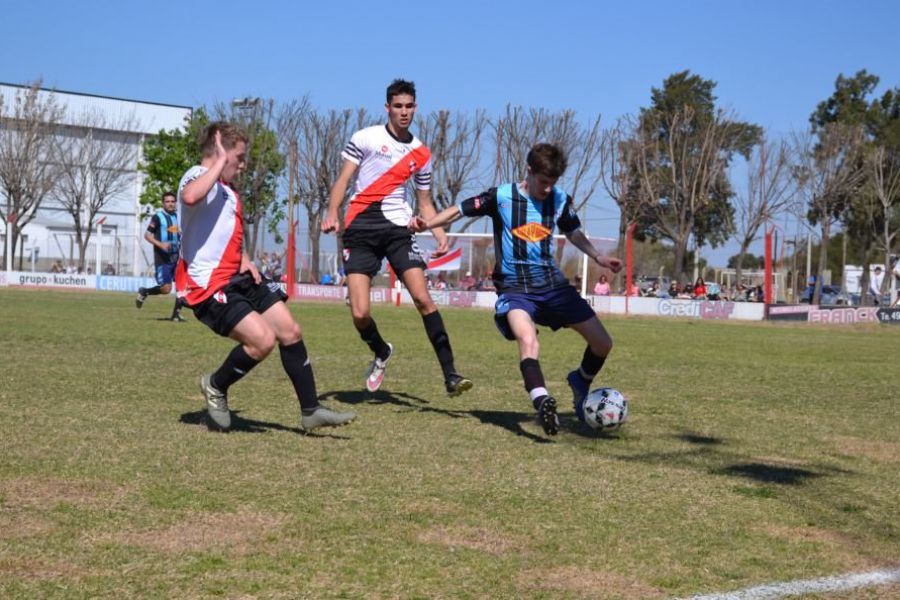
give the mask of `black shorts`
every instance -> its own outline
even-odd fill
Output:
[[[408,269],[415,268],[425,269],[426,265],[414,234],[404,227],[395,226],[390,228],[368,230],[364,229],[346,231],[343,235],[343,261],[345,273],[360,273],[373,277],[379,272],[383,258],[387,258],[395,274],[399,276]]]
[[[221,336],[227,337],[237,324],[251,312],[263,313],[279,301],[286,301],[287,297],[278,283],[265,278],[257,285],[249,274],[241,274],[232,278],[229,284],[198,305],[191,307],[197,319]]]

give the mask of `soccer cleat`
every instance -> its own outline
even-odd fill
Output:
[[[578,370],[574,370],[569,373],[567,377],[567,381],[573,393],[573,404],[575,412],[580,421],[585,421],[583,408],[584,401],[588,394],[589,390],[589,384],[580,374]]]
[[[447,380],[445,382],[446,391],[450,397],[455,397],[460,395],[464,392],[467,391],[473,387],[473,382],[469,379],[457,373],[451,373]]]
[[[373,360],[368,370],[366,382],[366,389],[370,392],[374,392],[378,390],[382,383],[387,365],[391,359],[393,354],[393,344],[387,343],[389,350],[388,358],[382,360],[376,356]]]
[[[213,423],[221,430],[226,431],[231,427],[231,417],[227,400],[227,395],[221,392],[211,385],[211,375],[203,375],[200,380],[200,389],[206,401],[208,414]]]
[[[142,306],[147,297],[146,288],[140,287],[138,291],[138,295],[135,299],[135,304],[138,309],[142,308]]]
[[[173,322],[186,322],[186,319],[179,313],[175,313],[171,318],[172,323]]]
[[[550,436],[555,436],[558,432],[559,426],[559,422],[557,414],[557,407],[555,399],[550,396],[544,396],[537,400],[537,413],[538,419],[545,433]]]
[[[323,405],[320,405],[308,412],[305,409],[301,411],[301,426],[304,431],[308,432],[321,427],[338,427],[352,422],[358,415],[354,412],[339,412],[331,409]]]

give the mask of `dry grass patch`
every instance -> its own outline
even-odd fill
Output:
[[[0,495],[4,497],[3,507],[12,509],[17,508],[33,508],[52,509],[61,503],[93,508],[110,506],[125,497],[126,491],[123,487],[105,482],[68,480],[53,478],[25,477],[0,482]]]
[[[166,553],[199,552],[213,550],[228,550],[231,554],[244,555],[256,550],[257,543],[266,536],[277,531],[288,520],[284,515],[246,511],[240,511],[233,513],[202,513],[194,514],[175,524],[163,528],[121,533],[92,539],[93,542],[109,542],[146,548]]]
[[[845,454],[852,456],[859,456],[875,460],[880,462],[895,463],[900,463],[900,442],[876,441],[848,436],[835,437],[835,443],[838,450]]]
[[[552,569],[534,569],[523,572],[519,577],[519,585],[523,590],[574,594],[586,598],[618,598],[623,600],[648,599],[667,597],[662,591],[643,582],[612,571],[599,571],[595,569],[571,566]]]
[[[505,554],[511,551],[522,551],[524,547],[523,542],[508,536],[487,529],[464,526],[452,527],[439,526],[420,533],[417,538],[419,542],[446,546],[453,549],[461,548],[483,552],[497,556]]]
[[[48,560],[41,558],[32,558],[10,557],[8,558],[0,558],[0,578],[18,578],[30,580],[77,579],[97,574],[85,572],[83,568],[72,563]]]
[[[0,514],[0,540],[10,540],[46,534],[53,529],[53,525],[44,519],[36,515],[26,513],[20,510],[8,510],[4,509]]]

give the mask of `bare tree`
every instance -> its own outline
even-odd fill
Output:
[[[642,211],[641,202],[645,197],[640,192],[640,185],[636,184],[635,169],[642,142],[635,118],[627,116],[618,119],[613,127],[603,130],[601,136],[599,154],[599,171],[603,188],[608,196],[616,203],[620,213],[618,231],[617,254],[622,256],[627,226],[638,219]]]
[[[307,217],[307,232],[312,254],[310,264],[312,280],[319,280],[319,268],[321,221],[327,210],[331,187],[339,174],[343,161],[341,153],[353,132],[370,124],[372,120],[364,109],[320,112],[310,107],[307,98],[286,104],[279,113],[277,129],[282,147],[290,149],[292,145],[296,148],[296,162],[294,175],[297,185],[295,201],[305,209]]]
[[[213,108],[217,119],[225,120],[238,124],[244,129],[248,139],[245,169],[234,183],[241,198],[243,214],[246,222],[250,225],[249,235],[245,239],[245,248],[249,256],[254,256],[262,221],[268,212],[277,211],[280,207],[277,203],[277,183],[286,166],[285,155],[279,151],[279,141],[276,132],[276,118],[273,99],[244,98],[235,100],[227,106],[218,102]],[[273,215],[278,220],[282,215]]]
[[[552,143],[560,148],[568,159],[569,168],[563,178],[564,185],[575,201],[576,212],[583,208],[595,192],[601,181],[600,156],[602,136],[601,119],[599,115],[584,125],[577,120],[575,110],[565,110],[554,112],[541,108],[526,109],[516,106],[507,105],[505,113],[494,122],[494,131],[497,150],[494,179],[496,183],[522,180],[525,174],[527,154],[533,145],[540,142]]]
[[[431,151],[432,175],[432,186],[436,209],[440,211],[456,203],[457,199],[463,190],[477,181],[481,152],[481,136],[487,125],[487,118],[484,110],[478,110],[471,116],[460,113],[453,115],[450,111],[440,110],[419,118],[417,123],[419,136]]]
[[[886,291],[885,286],[890,286],[890,256],[897,233],[894,217],[894,208],[900,198],[900,156],[895,152],[891,152],[883,146],[879,146],[869,155],[869,167],[871,171],[871,183],[878,201],[881,214],[869,221],[875,226],[880,221],[882,225],[881,232],[873,232],[877,237],[880,248],[884,253],[884,263],[889,270],[889,274],[884,279],[882,292]]]
[[[108,117],[98,112],[86,112],[76,119],[72,125],[60,127],[57,132],[54,155],[61,171],[58,200],[73,221],[76,243],[79,250],[79,268],[85,269],[86,250],[97,222],[97,216],[110,201],[132,184],[137,161],[136,147],[122,132],[135,131],[135,116]]]
[[[760,227],[784,211],[790,204],[797,192],[796,180],[791,175],[792,156],[790,146],[784,142],[767,142],[763,139],[747,164],[747,185],[745,193],[737,193],[735,205],[737,213],[734,228],[740,245],[736,270],[736,281],[740,282],[743,260],[751,243],[756,239]]]
[[[674,269],[676,277],[683,275],[688,245],[701,214],[712,205],[717,189],[724,175],[731,152],[731,140],[738,134],[732,114],[720,109],[705,118],[698,118],[697,112],[689,105],[641,121],[637,129],[635,152],[637,178],[641,196],[641,206],[652,233],[673,240],[675,255]]]
[[[4,201],[0,204],[0,217],[7,226],[11,255],[7,257],[12,264],[22,229],[30,222],[46,197],[54,190],[61,172],[51,158],[54,132],[63,115],[63,109],[58,105],[54,94],[40,89],[41,82],[37,81],[29,87],[17,92],[13,98],[5,98],[0,93],[0,192]]]
[[[819,130],[818,141],[809,131],[796,135],[794,140],[795,156],[797,161],[794,172],[803,202],[797,211],[802,218],[821,228],[821,239],[818,264],[816,268],[815,288],[811,304],[819,304],[823,282],[822,274],[826,268],[828,244],[833,228],[841,219],[851,196],[864,180],[864,170],[859,168],[859,154],[862,148],[863,134],[859,126],[850,126],[837,123],[828,123]]]

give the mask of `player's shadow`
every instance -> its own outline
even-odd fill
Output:
[[[430,403],[422,398],[401,392],[391,392],[380,390],[374,392],[356,390],[335,390],[319,394],[319,398],[323,400],[333,399],[340,402],[354,405],[366,403],[373,404],[387,404],[410,408],[423,409],[422,405],[426,405]]]
[[[823,473],[818,473],[807,469],[762,463],[743,463],[730,465],[719,470],[717,473],[734,476],[740,476],[760,482],[784,485],[801,485],[810,479],[822,477]]]
[[[522,426],[523,423],[531,422],[535,420],[533,415],[519,412],[507,411],[493,411],[473,410],[471,411],[463,411],[463,414],[469,414],[485,424],[496,426],[537,443],[553,443],[550,439],[536,435],[526,430]]]
[[[231,411],[231,427],[229,432],[252,433],[265,433],[269,431],[283,431],[311,437],[326,437],[334,439],[350,439],[349,437],[315,432],[306,432],[298,427],[292,427],[272,422],[250,419],[240,416],[240,411]],[[211,431],[221,432],[218,428],[210,424],[206,410],[183,413],[178,420],[183,424],[204,426]]]
[[[716,437],[700,435],[689,432],[685,432],[673,435],[674,438],[696,445],[720,445],[724,443],[723,439]]]

